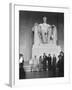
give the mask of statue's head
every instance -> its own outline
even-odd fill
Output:
[[[46,23],[47,19],[47,17],[45,15],[43,18],[43,22]]]

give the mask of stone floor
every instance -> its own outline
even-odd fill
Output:
[[[27,79],[40,78],[52,78],[63,77],[64,76],[63,72],[59,72],[58,70],[54,71],[55,70],[42,71],[39,72],[38,70],[38,72],[36,71],[31,72],[30,69],[29,65],[27,64],[29,63],[25,63],[25,68],[24,66],[25,72],[23,73],[22,71],[21,77],[22,75],[22,79]],[[24,71],[24,70],[23,69],[23,71]]]
[[[63,74],[56,71],[57,72],[49,71],[42,71],[40,72],[27,72],[25,73],[25,77],[23,78],[27,79],[40,78],[52,78],[55,77],[53,78],[59,77],[63,77],[64,75]]]

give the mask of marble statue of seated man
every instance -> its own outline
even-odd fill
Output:
[[[44,43],[48,43],[48,34],[50,26],[51,25],[47,24],[47,19],[44,15],[43,19],[43,23],[41,24],[39,24],[39,32],[41,32],[42,36],[42,42]]]

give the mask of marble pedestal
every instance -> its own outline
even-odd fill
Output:
[[[43,44],[37,45],[33,45],[32,52],[32,59],[35,55],[36,56],[39,58],[39,56],[43,56],[43,52],[44,53],[48,56],[48,54],[51,54],[52,57],[55,53],[56,58],[58,56],[61,50],[60,46],[58,46],[55,44],[51,44],[53,43],[49,44]]]

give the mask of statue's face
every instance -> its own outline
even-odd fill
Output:
[[[43,17],[43,22],[46,23],[47,19],[46,17]]]

